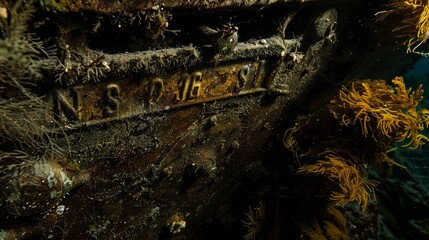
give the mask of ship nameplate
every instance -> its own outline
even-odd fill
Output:
[[[251,61],[228,64],[187,72],[179,72],[157,76],[151,76],[138,79],[129,78],[110,81],[106,80],[96,83],[78,85],[65,88],[57,88],[50,91],[47,100],[51,105],[53,111],[60,121],[79,125],[83,123],[88,124],[157,112],[165,111],[181,107],[228,98],[266,91],[265,83],[269,72],[266,62],[262,61]]]

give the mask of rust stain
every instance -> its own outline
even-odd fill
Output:
[[[125,79],[114,81],[91,84],[78,85],[63,89],[53,89],[48,100],[60,121],[73,123],[78,125],[82,123],[88,124],[150,113],[165,111],[186,106],[259,92],[267,90],[263,86],[263,80],[267,78],[261,69],[267,67],[264,61],[250,61],[238,63],[228,64],[211,68],[206,68],[190,72],[180,72],[158,76],[153,76],[140,79]]]
[[[49,0],[41,1],[45,8],[56,11],[68,12],[91,11],[107,13],[112,12],[119,12],[123,11],[132,12],[160,8],[173,9],[171,8],[180,9],[186,9],[190,8],[207,9],[232,8],[245,7],[254,7],[271,5],[276,3],[307,2],[314,1],[312,0],[225,0],[221,1],[215,0],[193,0],[189,1],[185,0],[151,0],[129,1],[96,0],[85,1],[81,0],[74,1],[66,0],[55,1]]]

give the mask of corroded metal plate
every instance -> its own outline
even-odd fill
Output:
[[[52,108],[56,115],[61,117],[61,121],[72,122],[84,122],[88,124],[102,120],[109,120],[162,111],[190,105],[254,93],[268,90],[262,85],[269,72],[264,61],[253,61],[226,65],[193,71],[192,73],[181,72],[165,75],[140,79],[126,79],[115,81],[73,86],[65,89],[53,89],[48,100],[52,104]]]
[[[33,81],[35,91],[57,119],[46,124],[54,133],[51,144],[62,147],[65,154],[61,157],[39,158],[56,167],[61,166],[65,174],[76,175],[83,182],[62,196],[27,218],[4,213],[8,218],[0,219],[0,233],[10,238],[55,239],[208,239],[207,233],[213,233],[214,239],[240,238],[244,235],[231,229],[242,227],[242,216],[248,207],[248,199],[237,204],[232,199],[246,199],[259,176],[272,174],[268,171],[258,172],[261,154],[271,161],[270,144],[277,142],[282,131],[279,123],[303,94],[308,91],[331,58],[334,47],[334,24],[337,17],[327,18],[324,12],[336,12],[318,6],[301,13],[299,4],[278,4],[298,1],[275,0],[211,1],[70,1],[66,0],[54,1],[37,1],[45,7],[36,12],[35,31],[47,43],[53,43],[57,50],[54,54],[41,59],[40,72]],[[37,156],[52,149],[22,149],[17,145],[16,149],[26,151]],[[41,192],[36,187],[34,198],[44,204]],[[26,201],[22,201],[20,208],[29,207]],[[320,17],[322,12],[324,24],[317,24]],[[206,24],[205,31],[201,31],[200,23]],[[228,219],[229,213],[236,214]]]

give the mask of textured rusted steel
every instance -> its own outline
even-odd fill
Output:
[[[323,72],[331,63],[333,68],[345,67],[332,57],[337,45],[337,31],[344,33],[345,23],[340,24],[342,29],[336,30],[337,14],[336,2],[327,2],[301,7],[303,1],[271,0],[178,1],[48,0],[37,1],[45,8],[35,10],[34,31],[47,45],[52,44],[56,51],[38,59],[40,73],[31,78],[36,94],[54,119],[41,127],[55,133],[51,145],[62,147],[65,157],[47,158],[44,154],[52,149],[21,149],[19,144],[4,144],[0,146],[34,155],[53,166],[61,166],[65,173],[86,180],[54,201],[43,201],[46,192],[30,192],[28,202],[16,201],[20,208],[35,207],[30,219],[17,217],[13,211],[0,213],[0,238],[67,239],[242,239],[242,221],[251,201],[258,201],[260,196],[278,191],[272,184],[285,172],[276,168],[288,161],[273,157],[279,149],[272,146],[280,145],[286,119],[296,114],[295,105],[306,104],[305,98],[315,98],[311,88],[329,75]],[[18,117],[40,125],[38,120],[31,115]],[[24,159],[24,167],[36,163]],[[9,176],[16,183],[18,172]],[[40,178],[40,185],[46,181]],[[1,164],[9,164],[2,159]]]
[[[267,76],[270,71],[264,61],[256,61],[233,64],[198,70],[188,73],[179,72],[173,74],[149,77],[141,79],[126,79],[115,81],[107,81],[96,84],[77,85],[64,89],[54,89],[51,93],[50,100],[53,110],[61,121],[74,122],[97,123],[101,120],[110,120],[163,111],[199,103],[207,102],[264,91],[266,91],[263,82],[267,80]]]
[[[171,9],[197,9],[201,10],[208,9],[233,8],[256,7],[263,7],[279,3],[297,3],[310,2],[313,0],[220,0],[151,0],[122,1],[104,0],[63,0],[59,1],[47,0],[42,0],[41,2],[45,7],[55,11],[70,12],[88,11],[105,12],[120,12],[124,11],[131,12],[146,10],[155,10],[160,8]]]

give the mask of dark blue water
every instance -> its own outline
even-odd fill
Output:
[[[379,204],[379,237],[375,239],[396,239],[405,240],[410,239],[421,240],[425,240],[429,239],[429,143],[418,149],[410,149],[402,147],[403,144],[397,144],[398,149],[391,153],[394,160],[407,167],[406,169],[394,168],[392,175],[386,179],[382,179],[377,197]],[[429,110],[429,58],[422,58],[411,68],[404,75],[406,86],[414,89],[422,84],[425,91],[424,95],[425,99],[418,106]],[[429,137],[429,130],[425,130],[424,134]]]

